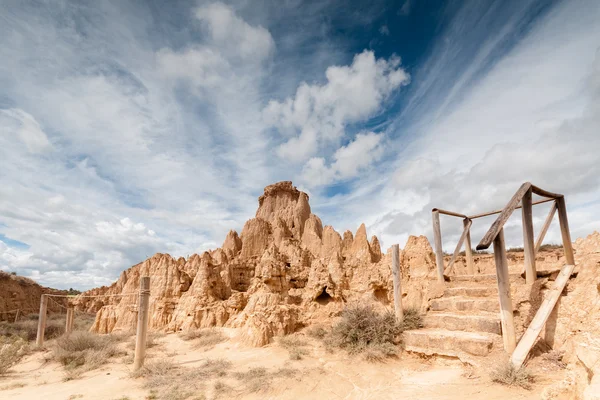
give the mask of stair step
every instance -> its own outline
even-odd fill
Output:
[[[485,356],[489,354],[495,344],[501,337],[497,335],[491,334],[468,332],[452,331],[441,329],[429,329],[422,329],[405,331],[403,335],[404,340],[405,350],[430,355],[436,354],[441,355],[461,358],[461,355],[467,354],[474,356]]]
[[[498,295],[497,286],[471,287],[462,287],[449,287],[445,289],[444,294],[445,297],[454,297],[458,296],[471,297],[495,297]]]
[[[423,317],[423,324],[425,328],[443,328],[447,330],[456,331],[483,332],[501,335],[501,324],[497,313],[489,315],[457,314],[453,313],[441,313],[431,312]]]
[[[498,299],[478,298],[461,297],[457,296],[458,297],[450,297],[431,300],[430,307],[430,311],[474,311],[499,312],[499,303]]]

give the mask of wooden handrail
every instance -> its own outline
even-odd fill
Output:
[[[503,209],[499,210],[473,215],[468,217],[470,220],[475,219],[483,217],[501,213]],[[536,205],[554,201],[556,200],[552,198],[546,198],[548,199],[539,200],[532,203],[532,205]],[[521,204],[514,209],[518,209],[522,208]]]
[[[483,250],[489,248],[493,241],[502,229],[505,223],[519,204],[522,198],[531,187],[531,183],[526,182],[519,188],[494,222],[488,231],[484,236],[476,248],[478,250]]]
[[[437,211],[438,212],[441,214],[450,215],[448,216],[453,216],[465,219],[469,219],[468,218],[466,215],[445,210],[437,208],[433,208],[432,211],[433,212]]]
[[[477,250],[485,250],[489,247],[515,209],[523,207],[519,205],[519,203],[523,197],[530,189],[534,193],[541,196],[550,197],[549,199],[532,203],[534,204],[538,204],[556,199],[563,198],[563,194],[557,194],[545,191],[533,185],[529,182],[524,182],[504,208],[503,208],[498,217],[476,247]],[[471,219],[486,215],[476,215],[469,218]]]

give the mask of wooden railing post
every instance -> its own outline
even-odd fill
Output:
[[[516,340],[514,324],[514,320],[508,266],[503,229],[501,229],[493,241],[495,263],[496,265],[497,279],[500,307],[501,316],[502,334],[505,351],[510,354],[514,351],[516,344]]]
[[[14,322],[15,324],[18,320],[19,315],[20,313],[20,309],[17,309],[17,310],[15,317]]]
[[[566,205],[565,200],[563,196],[556,198],[557,207],[562,238],[564,251],[566,260],[566,264],[571,265],[575,265],[574,254],[571,239],[567,215]]]
[[[40,307],[38,319],[37,335],[36,340],[36,345],[39,347],[43,345],[44,341],[45,327],[46,327],[47,307],[48,299],[46,294],[41,294]]]
[[[150,277],[141,277],[140,282],[140,289],[139,302],[137,326],[136,342],[133,371],[138,371],[144,364],[147,336],[150,288]]]
[[[539,251],[543,242],[545,236],[547,232],[557,209],[557,206],[556,201],[554,201],[542,228],[536,241],[535,248],[536,255]]]
[[[474,275],[475,271],[472,253],[472,247],[470,233],[470,225],[471,221],[468,219],[464,219],[463,224],[466,230],[465,243],[465,253],[467,265],[467,273],[470,275]]]
[[[394,298],[394,302],[395,314],[397,322],[402,322],[403,320],[402,292],[401,285],[401,275],[399,253],[399,245],[395,243],[392,247],[392,270],[393,278]]]
[[[439,213],[436,209],[432,213],[433,228],[434,242],[436,258],[437,276],[439,282],[444,282],[444,270],[443,255],[440,224]]]
[[[73,307],[68,307],[67,309],[66,320],[65,329],[65,333],[68,334],[72,332],[74,311]]]
[[[530,187],[522,197],[522,220],[524,244],[524,260],[526,276],[526,284],[533,284],[537,278],[536,266],[535,263],[534,240],[533,224],[532,205],[532,190]]]

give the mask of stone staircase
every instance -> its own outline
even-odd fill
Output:
[[[404,331],[404,344],[407,351],[428,355],[438,355],[458,358],[462,361],[478,365],[477,358],[487,356],[493,352],[503,350],[501,331],[499,300],[497,288],[496,275],[461,275],[451,277],[449,282],[445,283],[446,288],[442,297],[430,301],[428,313],[423,317],[423,329]],[[520,279],[519,274],[510,274],[511,281]]]

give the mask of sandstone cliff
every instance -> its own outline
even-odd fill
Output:
[[[19,310],[19,315],[34,314],[38,313],[40,305],[40,299],[42,294],[66,294],[66,292],[44,287],[28,278],[0,271],[0,321],[13,321],[16,315],[17,310]],[[67,305],[65,299],[56,298],[48,304],[48,312],[62,312],[63,308],[57,304]]]

